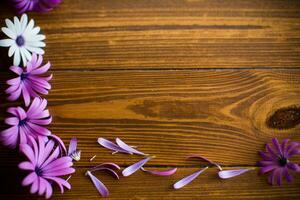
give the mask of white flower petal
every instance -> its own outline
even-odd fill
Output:
[[[27,65],[27,61],[24,51],[25,50],[22,46],[22,48],[20,48],[20,52],[23,63],[23,66],[26,66]]]
[[[44,42],[38,41],[26,41],[26,46],[39,47],[45,47],[46,46]]]
[[[28,16],[25,14],[23,14],[20,21],[21,25],[21,31],[24,32],[26,28],[28,21]]]
[[[17,48],[14,55],[14,59],[13,63],[15,66],[19,66],[20,62],[20,58],[21,60],[20,55],[21,57],[20,53],[20,49],[18,48]]]
[[[17,46],[18,45],[14,44],[12,45],[11,45],[9,49],[8,56],[11,57],[15,52],[17,48]]]
[[[21,25],[19,19],[16,17],[14,17],[14,23],[16,31],[16,34],[19,35],[21,34]]]
[[[25,56],[27,61],[30,61],[32,57],[32,56],[29,52],[24,46],[22,49],[22,50]]]
[[[30,33],[32,30],[34,26],[34,21],[35,20],[31,19],[28,24],[28,25],[24,31],[23,34],[24,36],[29,35],[30,35]]]
[[[10,36],[10,38],[15,40],[17,37],[16,33],[9,29],[9,28],[4,27],[1,29],[3,33],[4,32],[9,38]]]
[[[2,39],[4,40],[0,40],[0,46],[4,47],[8,47],[14,44],[16,42],[14,40],[10,39]]]
[[[5,19],[6,26],[9,28],[7,29],[9,29],[15,33],[16,35],[16,30],[14,25],[12,21],[8,19]]]
[[[43,49],[36,47],[29,46],[25,46],[26,49],[33,53],[40,54],[38,55],[43,55],[45,53]]]

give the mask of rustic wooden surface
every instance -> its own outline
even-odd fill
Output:
[[[65,0],[59,8],[47,14],[29,14],[43,30],[47,38],[46,59],[51,61],[54,78],[51,83],[53,88],[47,97],[54,122],[49,128],[66,142],[72,137],[77,137],[82,154],[82,160],[76,163],[77,173],[70,179],[73,189],[61,195],[57,189],[52,199],[99,199],[100,197],[84,173],[88,167],[104,162],[112,161],[124,167],[136,161],[140,157],[117,154],[112,156],[109,151],[102,148],[95,142],[99,136],[111,139],[118,137],[146,152],[156,156],[146,167],[162,169],[178,166],[178,173],[171,177],[154,177],[141,172],[117,181],[104,174],[97,174],[111,190],[111,199],[299,199],[300,178],[299,174],[294,183],[280,187],[271,187],[266,182],[266,176],[257,176],[257,169],[245,175],[224,181],[216,178],[215,169],[210,169],[191,184],[178,191],[171,190],[171,185],[177,180],[204,165],[194,161],[186,161],[185,156],[192,154],[203,155],[229,168],[240,167],[256,167],[256,162],[260,159],[257,154],[272,137],[287,138],[300,141],[300,1],[253,1],[237,0],[228,1],[172,0],[128,0],[124,1],[112,0],[108,1],[92,0]],[[0,146],[0,175],[4,184],[0,189],[0,199],[33,199],[37,197],[28,194],[28,188],[20,188],[20,181],[25,175],[15,167],[23,158],[13,151]],[[7,69],[11,62],[6,56],[8,50],[0,48],[0,109],[1,129],[7,128],[3,122],[6,108],[17,103],[10,103],[5,100],[5,81],[12,75]],[[0,25],[4,26],[4,18],[11,18],[15,13],[6,7],[6,3],[0,2]],[[98,155],[92,163],[88,160],[94,155]],[[300,162],[299,155],[294,161]]]

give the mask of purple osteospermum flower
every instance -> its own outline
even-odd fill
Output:
[[[59,4],[60,4],[62,0],[12,0],[14,6],[18,12],[20,14],[24,13],[28,11],[47,12],[51,10]]]
[[[27,144],[20,144],[20,151],[25,154],[29,161],[20,162],[19,167],[21,169],[31,171],[30,174],[25,177],[22,183],[23,186],[31,185],[30,193],[37,193],[41,195],[45,194],[46,199],[51,198],[53,190],[51,185],[54,181],[60,188],[62,194],[64,191],[64,187],[70,189],[71,185],[65,180],[59,177],[61,176],[68,175],[74,173],[75,169],[70,167],[73,165],[72,160],[69,156],[59,157],[60,152],[59,147],[54,148],[54,141],[49,139],[46,143],[43,137],[38,137],[38,143],[33,137],[29,136],[29,140],[31,145]]]
[[[35,137],[40,136],[45,137],[51,135],[51,132],[47,129],[42,126],[47,125],[51,123],[52,119],[49,112],[46,108],[47,104],[47,100],[39,98],[35,98],[26,113],[23,108],[19,107],[11,107],[6,111],[14,116],[5,119],[5,124],[13,126],[1,132],[1,140],[3,143],[5,145],[12,148],[16,148],[19,144],[23,143],[27,143],[29,135]]]
[[[281,144],[280,145],[278,141],[275,137],[272,140],[272,145],[268,144],[266,144],[266,152],[259,152],[263,160],[258,163],[260,167],[261,165],[260,173],[264,174],[265,173],[270,173],[268,178],[268,182],[273,185],[275,184],[280,185],[282,181],[282,177],[285,177],[288,182],[292,182],[293,178],[291,174],[290,173],[291,171],[300,172],[300,167],[297,163],[293,163],[289,160],[291,156],[295,155],[300,153],[300,149],[295,148],[300,145],[300,143],[296,142],[291,142],[290,143],[288,139],[283,140]]]
[[[25,69],[15,66],[11,66],[9,69],[18,75],[18,77],[7,81],[7,84],[11,86],[5,92],[10,95],[7,100],[13,101],[18,99],[22,94],[26,107],[30,104],[31,97],[38,97],[40,93],[46,95],[51,88],[51,85],[47,82],[52,79],[52,75],[48,76],[41,76],[48,71],[51,66],[49,62],[43,66],[40,66],[44,58],[40,55],[38,56],[34,53],[31,61],[27,63],[27,67]]]

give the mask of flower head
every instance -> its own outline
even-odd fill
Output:
[[[278,140],[275,138],[272,139],[272,144],[266,144],[266,152],[259,152],[263,160],[258,163],[260,167],[261,165],[260,173],[264,174],[265,173],[269,173],[268,182],[273,185],[276,184],[280,186],[282,182],[282,178],[285,177],[287,181],[288,182],[292,182],[293,178],[290,172],[292,171],[300,173],[300,166],[297,164],[290,161],[290,159],[293,155],[298,154],[300,153],[300,149],[296,147],[300,146],[300,143],[296,142],[291,142],[287,139],[283,140],[281,144],[279,144]]]
[[[11,66],[9,69],[19,76],[7,81],[7,84],[11,86],[5,92],[10,95],[7,100],[13,101],[18,99],[22,94],[26,107],[30,104],[31,97],[39,97],[39,93],[40,94],[46,95],[51,88],[51,85],[47,82],[52,79],[52,75],[46,76],[42,75],[47,72],[51,66],[49,62],[41,67],[41,64],[44,58],[40,55],[38,56],[35,54],[33,54],[31,61],[28,63],[26,68],[22,68],[15,66]]]
[[[60,4],[62,0],[12,0],[12,3],[15,8],[18,12],[20,14],[24,13],[28,11],[47,12],[51,10],[59,4]]]
[[[16,66],[19,66],[22,59],[24,67],[27,63],[27,61],[31,61],[32,53],[40,54],[44,54],[44,50],[40,47],[45,47],[45,43],[41,41],[45,40],[45,35],[39,34],[40,30],[40,27],[34,27],[34,21],[35,20],[31,19],[28,24],[28,18],[26,14],[23,14],[19,21],[18,17],[14,17],[14,21],[7,19],[5,21],[7,27],[3,27],[1,30],[10,38],[1,40],[0,41],[0,46],[9,47],[8,55],[10,58],[13,54],[14,56],[13,64]]]
[[[29,135],[35,138],[38,136],[45,137],[51,135],[51,132],[47,129],[42,126],[51,124],[52,119],[49,112],[46,108],[47,104],[47,100],[39,98],[35,98],[27,111],[20,107],[12,107],[7,110],[13,117],[6,118],[5,121],[6,124],[11,125],[11,127],[1,132],[1,140],[3,144],[11,148],[16,148],[20,144],[28,142]]]
[[[71,167],[73,165],[72,160],[69,156],[58,157],[60,152],[59,147],[54,148],[55,141],[51,140],[45,141],[43,137],[38,137],[37,142],[33,137],[29,136],[29,144],[20,144],[20,151],[27,157],[28,161],[21,162],[18,167],[21,169],[30,171],[29,175],[26,176],[22,182],[22,185],[25,186],[31,185],[30,193],[37,193],[40,195],[45,195],[47,199],[51,197],[53,191],[52,187],[52,183],[56,183],[60,188],[62,194],[64,191],[64,187],[70,189],[71,185],[65,180],[60,177],[61,176],[68,175],[74,173],[75,169]]]

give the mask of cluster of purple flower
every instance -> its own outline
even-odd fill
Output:
[[[69,147],[69,152],[66,152],[66,148],[60,138],[52,134],[45,126],[52,122],[52,118],[47,107],[47,100],[39,96],[46,95],[51,88],[50,82],[52,75],[46,74],[51,66],[49,62],[42,66],[43,56],[36,53],[40,52],[33,45],[36,43],[29,43],[31,37],[24,37],[29,35],[36,36],[41,39],[45,38],[38,35],[30,34],[30,30],[35,33],[39,32],[39,28],[33,28],[33,21],[27,25],[27,15],[23,15],[20,21],[15,16],[14,25],[10,20],[6,20],[8,27],[1,29],[12,39],[1,40],[0,44],[11,44],[11,51],[19,53],[23,59],[24,63],[24,67],[17,65],[10,66],[10,70],[15,73],[16,77],[7,81],[8,87],[6,91],[9,101],[15,101],[22,98],[24,102],[24,107],[20,106],[7,108],[7,111],[11,116],[5,119],[5,123],[10,127],[1,132],[0,139],[3,144],[8,147],[14,149],[18,149],[27,157],[27,161],[22,162],[18,165],[20,169],[29,171],[29,173],[24,179],[22,183],[23,186],[31,185],[30,192],[45,196],[46,198],[50,198],[52,194],[52,184],[55,183],[60,187],[62,194],[64,191],[64,187],[70,190],[71,186],[66,180],[61,177],[75,172],[75,168],[72,168],[77,142],[72,140]],[[27,48],[32,50],[33,54],[30,54],[28,50],[23,46],[27,42]],[[20,40],[20,33],[25,33]],[[41,1],[28,1],[29,2],[43,2]]]
[[[47,12],[51,10],[57,6],[63,1],[61,0],[11,0],[12,4],[15,8],[18,13],[21,14],[22,14],[29,11],[43,12]]]

